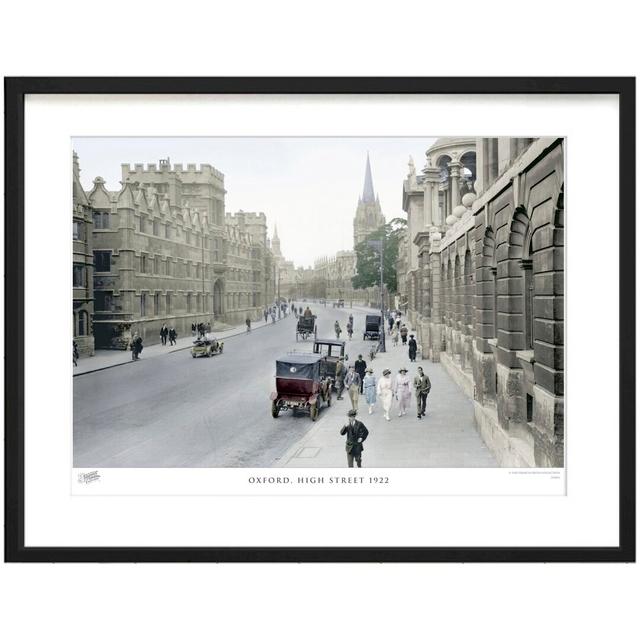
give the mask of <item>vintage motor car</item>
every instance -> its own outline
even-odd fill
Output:
[[[320,368],[321,376],[329,380],[332,388],[335,389],[336,366],[340,357],[344,357],[346,362],[349,356],[345,356],[345,348],[346,342],[342,340],[331,339],[329,338],[325,339],[315,338],[312,352],[321,356],[321,364]]]
[[[321,356],[314,354],[293,353],[282,357],[276,360],[276,391],[271,393],[271,412],[273,418],[278,418],[281,411],[291,410],[294,415],[298,411],[308,411],[312,420],[316,421],[323,401],[327,406],[331,406],[331,388],[329,380],[321,376]]]
[[[381,315],[367,315],[365,319],[365,330],[363,336],[364,340],[368,339],[372,339],[380,340]]]
[[[317,336],[317,328],[315,324],[316,319],[316,315],[306,316],[303,315],[298,317],[296,329],[296,342],[300,338],[303,340],[307,340],[312,335]]]
[[[333,307],[336,308],[344,308],[345,304],[345,303],[344,299],[340,298],[335,302],[333,303]]]
[[[191,349],[191,354],[193,358],[200,357],[210,357],[216,354],[222,354],[224,343],[219,341],[215,337],[207,336],[209,337],[199,338],[193,341],[193,346]]]

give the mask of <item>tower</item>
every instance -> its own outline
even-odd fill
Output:
[[[372,174],[369,155],[367,152],[367,157],[365,171],[364,185],[362,194],[359,198],[356,213],[354,220],[354,247],[366,239],[368,235],[377,230],[387,222],[382,213],[379,199],[374,193]]]

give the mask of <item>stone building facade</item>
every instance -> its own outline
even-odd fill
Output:
[[[420,177],[411,164],[404,186],[404,208],[408,216],[406,285],[410,317],[417,328],[423,358],[442,363],[473,400],[478,431],[503,466],[564,466],[564,139],[551,138],[484,138],[480,139],[441,139],[427,151],[427,164]]]
[[[224,214],[224,175],[209,165],[170,165],[168,161],[146,165],[122,165],[122,187],[120,191],[107,191],[103,178],[97,177],[90,192],[86,193],[80,184],[78,162],[74,154],[73,190],[74,250],[74,336],[83,354],[92,355],[94,336],[96,348],[124,349],[136,330],[149,345],[160,341],[160,328],[164,324],[175,327],[179,336],[190,335],[192,323],[233,324],[260,317],[263,306],[274,297],[273,260],[268,244],[265,213],[246,213]]]
[[[74,152],[73,156],[72,221],[73,248],[72,286],[73,294],[73,338],[77,345],[80,356],[89,356],[94,354],[94,339],[92,322],[94,309],[93,292],[93,210],[80,182],[80,170],[77,156]]]
[[[272,268],[273,258],[268,248],[266,215],[262,212],[258,213],[239,211],[233,214],[226,213],[226,243],[227,269],[225,278],[226,296],[226,321],[233,324],[241,323],[248,317],[254,320],[259,319],[265,306],[272,302],[274,290]]]

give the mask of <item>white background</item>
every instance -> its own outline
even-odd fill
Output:
[[[627,637],[637,630],[638,566],[489,566],[483,565],[429,566],[56,566],[2,566],[2,623],[12,638],[51,637],[82,638],[185,637],[342,637],[353,634],[363,637],[512,638]],[[612,1],[594,11],[586,2],[577,16],[575,5],[544,1],[524,7],[520,16],[512,3],[483,3],[458,1],[450,11],[425,3],[324,3],[306,10],[304,3],[244,3],[220,5],[193,2],[188,10],[174,3],[108,3],[92,14],[86,2],[64,10],[62,3],[22,3],[3,9],[2,70],[9,75],[278,75],[630,75],[638,72],[636,23],[626,3]],[[598,138],[593,139],[593,180],[611,181],[609,159],[599,156]],[[608,247],[609,222],[604,204],[602,226],[594,231],[593,247]],[[346,605],[345,590],[358,588],[358,612]]]

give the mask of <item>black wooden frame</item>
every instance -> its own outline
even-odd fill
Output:
[[[635,78],[625,77],[389,77],[385,78],[315,77],[240,77],[205,78],[173,77],[30,77],[5,79],[5,562],[405,562],[635,562],[635,512],[635,210]],[[619,273],[620,303],[620,374],[619,405],[620,412],[619,485],[619,545],[614,547],[348,547],[169,547],[24,547],[24,282],[24,102],[26,94],[230,94],[616,94],[619,98],[619,194],[625,193],[623,221],[620,203],[620,250]]]

